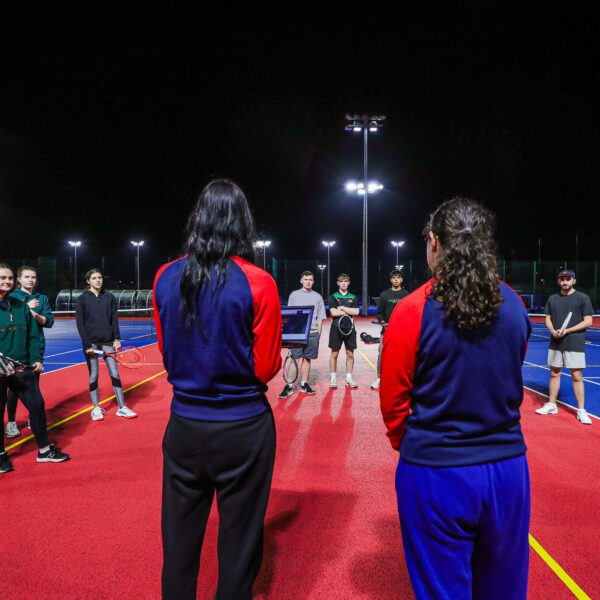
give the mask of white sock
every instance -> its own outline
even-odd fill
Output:
[[[50,445],[49,445],[44,448],[40,448],[39,450],[41,453],[45,453],[46,452],[50,449]]]
[[[347,373],[346,376],[346,380],[348,381],[352,380],[352,373]]]
[[[303,386],[307,384],[307,382],[305,381],[301,381],[300,385]]]
[[[337,379],[336,378],[336,374],[337,373],[334,372],[330,373],[330,378],[333,380]]]

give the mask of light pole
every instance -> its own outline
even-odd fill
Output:
[[[399,262],[398,255],[398,249],[403,246],[405,242],[403,241],[391,241],[392,246],[394,246],[396,251],[396,264],[397,266]]]
[[[320,287],[322,295],[324,292],[323,287],[323,277],[324,271],[327,267],[327,265],[322,264],[318,264],[318,269],[320,270],[321,274],[321,287]]]
[[[327,281],[327,296],[331,295],[330,294],[330,248],[334,246],[336,242],[334,241],[322,241],[322,243],[327,249],[327,270],[328,274]]]
[[[136,247],[136,280],[137,290],[140,291],[140,249],[144,244],[144,240],[138,241],[131,241],[131,244]]]
[[[256,243],[256,247],[260,248],[262,249],[263,257],[263,269],[266,270],[266,254],[267,248],[271,245],[271,241],[269,240],[258,240]]]
[[[81,246],[82,242],[80,241],[68,241],[68,244],[73,248],[74,252],[74,265],[73,278],[74,286],[70,286],[72,287],[77,286],[77,248]]]
[[[374,194],[383,189],[383,185],[375,181],[371,181],[366,185],[362,182],[351,181],[346,183],[345,188],[347,192],[356,194],[363,197],[363,287],[362,291],[363,299],[363,315],[366,316],[368,308],[368,254],[367,250],[368,244],[367,230],[368,226],[367,205],[367,198],[369,194]]]
[[[363,299],[363,314],[365,317],[368,313],[368,194],[372,192],[368,183],[368,138],[369,132],[374,133],[381,128],[386,117],[383,115],[348,115],[347,113],[346,118],[347,122],[345,127],[346,131],[351,131],[357,133],[364,132],[363,167],[363,245],[363,267],[362,271],[363,281],[362,291]]]

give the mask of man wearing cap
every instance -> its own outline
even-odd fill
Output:
[[[402,288],[403,278],[400,270],[395,269],[390,272],[390,282],[392,287],[383,291],[379,297],[377,305],[378,310],[377,315],[377,319],[382,327],[379,348],[377,367],[377,379],[370,385],[371,389],[378,390],[380,386],[380,371],[382,342],[385,329],[395,307],[398,302],[408,295],[408,292]]]
[[[578,406],[577,418],[582,424],[591,425],[592,422],[584,407],[584,385],[582,371],[586,366],[585,359],[585,330],[593,324],[593,308],[589,296],[574,289],[576,278],[574,271],[566,269],[560,271],[558,275],[558,283],[560,287],[560,293],[551,295],[546,305],[545,312],[546,316],[545,323],[552,335],[548,355],[548,363],[551,373],[549,387],[549,401],[535,411],[539,415],[558,414],[557,401],[560,384],[561,372],[563,367],[570,369],[573,387]],[[563,331],[563,325],[571,312],[571,317]]]

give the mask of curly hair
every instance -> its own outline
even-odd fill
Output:
[[[441,257],[432,270],[434,280],[431,294],[442,301],[445,307],[447,320],[453,322],[459,330],[474,331],[489,324],[494,320],[503,301],[500,292],[500,285],[497,270],[496,244],[494,239],[495,219],[493,213],[474,200],[460,197],[455,197],[439,206],[429,217],[423,232],[427,237],[430,231],[439,239],[441,247]]]

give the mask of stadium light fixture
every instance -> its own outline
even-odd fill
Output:
[[[375,133],[382,127],[386,117],[385,115],[369,115],[347,114],[345,130],[357,133],[364,132],[363,157],[363,176],[362,191],[359,191],[358,184],[355,190],[347,190],[354,191],[363,197],[363,233],[362,276],[363,281],[362,290],[363,315],[367,316],[369,303],[368,298],[368,195],[384,188],[375,182],[368,182],[368,139],[369,133]],[[376,184],[377,187],[371,187],[371,184]]]

